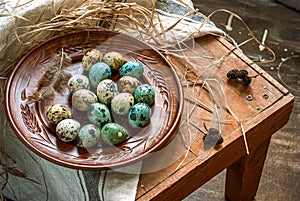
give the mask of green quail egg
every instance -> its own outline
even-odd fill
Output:
[[[127,75],[130,76],[134,77],[138,79],[140,79],[143,73],[144,69],[142,63],[134,60],[131,60],[127,62],[120,68],[120,76],[122,77]]]
[[[93,124],[86,124],[80,129],[77,138],[77,146],[87,148],[91,147],[97,144],[99,141],[101,137],[101,132],[99,128],[95,125]]]
[[[137,103],[131,108],[128,114],[128,119],[130,126],[135,127],[133,128],[144,127],[150,120],[150,119],[152,112],[151,108],[145,103]]]
[[[101,127],[107,123],[111,122],[112,121],[110,111],[108,107],[104,104],[100,103],[93,103],[91,106],[91,108],[88,112],[88,118],[90,121],[92,123],[100,127]]]
[[[134,95],[135,100],[137,103],[140,102],[148,104],[149,106],[153,104],[155,99],[155,92],[152,86],[151,86],[147,84],[143,84],[136,88]]]
[[[115,145],[119,144],[123,142],[127,139],[128,135],[128,131],[122,126],[116,123],[109,123],[105,125],[104,125],[102,129],[101,130],[101,135],[102,141],[106,143],[106,144]]]

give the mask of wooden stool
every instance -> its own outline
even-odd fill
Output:
[[[222,135],[224,142],[218,147],[210,151],[203,157],[198,157],[202,152],[204,134],[196,129],[193,130],[199,137],[192,142],[187,154],[171,165],[157,172],[142,174],[140,178],[136,200],[142,201],[143,200],[180,200],[187,196],[216,175],[226,168],[227,169],[226,178],[225,195],[229,200],[236,201],[249,201],[253,200],[256,194],[258,187],[270,141],[273,134],[287,123],[292,110],[294,97],[281,85],[257,65],[236,49],[228,42],[224,39],[210,36],[206,36],[195,40],[197,44],[195,48],[198,55],[210,55],[214,58],[225,58],[219,63],[218,72],[222,77],[226,94],[227,104],[241,122],[245,130],[247,141],[249,148],[249,154],[246,153],[245,145],[241,131],[241,127],[233,116],[229,114],[226,115],[226,122],[222,131]],[[246,69],[250,75],[262,74],[253,80],[251,84],[247,87],[242,83],[228,81],[226,75],[227,71],[234,69]],[[198,127],[210,118],[211,113],[201,107],[202,111],[198,118],[193,117]],[[166,157],[164,152],[160,157],[152,157],[148,158],[144,161],[143,168],[147,168],[153,164],[158,163]],[[203,93],[198,98],[203,102],[209,105],[211,102],[208,95],[203,97]],[[185,65],[184,61],[181,62],[169,56],[174,65]],[[207,65],[205,58],[197,60],[198,64]],[[191,102],[186,100],[185,107],[191,107]],[[190,50],[186,50],[186,54],[191,55],[194,53]],[[202,87],[198,85],[199,89],[199,95]],[[228,53],[228,56],[222,57]]]

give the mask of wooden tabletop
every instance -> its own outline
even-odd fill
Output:
[[[181,200],[227,167],[226,184],[226,196],[233,200],[239,200],[243,197],[251,200],[255,196],[268,147],[272,134],[285,125],[292,110],[294,98],[287,90],[262,69],[224,39],[211,36],[205,36],[197,39],[188,45],[194,49],[187,49],[182,53],[195,58],[191,63],[195,62],[204,69],[213,65],[217,72],[212,72],[217,78],[221,78],[227,105],[232,112],[225,111],[225,119],[221,121],[222,130],[221,135],[225,141],[220,145],[210,149],[206,149],[203,143],[203,139],[205,128],[214,125],[213,120],[212,104],[210,93],[200,84],[196,85],[194,91],[198,100],[208,108],[192,103],[190,95],[192,93],[190,87],[183,86],[185,94],[185,112],[189,114],[189,124],[184,127],[182,132],[177,132],[180,137],[172,139],[178,141],[166,146],[173,146],[146,159],[143,163],[143,169],[136,197],[137,200]],[[229,80],[226,76],[227,72],[232,69],[247,70],[250,75],[260,75],[253,79],[250,85],[246,86],[239,80]],[[170,158],[178,151],[175,144],[179,145],[186,144],[185,152],[169,166],[157,169],[162,162]],[[189,67],[187,63],[171,55],[165,55],[176,68]],[[247,153],[241,129],[245,130],[249,154]],[[186,143],[192,138],[192,144]]]

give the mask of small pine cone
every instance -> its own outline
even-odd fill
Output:
[[[236,69],[232,69],[234,70],[230,70],[227,74],[227,78],[232,79],[236,79],[240,77],[238,77],[239,71]]]
[[[249,86],[252,80],[251,77],[247,76],[246,75],[243,79],[245,86]]]
[[[242,79],[248,75],[248,72],[245,70],[240,70],[238,73],[238,78],[241,78]]]

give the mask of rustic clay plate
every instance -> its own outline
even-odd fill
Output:
[[[105,31],[92,30],[69,33],[55,37],[37,46],[26,55],[22,59],[15,68],[8,81],[6,88],[6,112],[12,127],[19,138],[24,144],[37,154],[46,159],[57,164],[71,168],[80,169],[98,170],[112,168],[116,168],[136,162],[146,157],[149,153],[157,151],[173,136],[179,124],[183,105],[183,92],[178,77],[166,59],[159,52],[148,45],[138,40],[123,34]],[[144,66],[144,71],[142,82],[147,83],[153,86],[156,94],[155,103],[152,107],[152,115],[151,120],[146,127],[139,129],[132,129],[128,128],[131,136],[127,141],[117,146],[109,146],[101,143],[91,148],[86,149],[75,146],[75,143],[66,143],[59,140],[55,134],[55,126],[50,123],[46,117],[46,110],[51,104],[58,103],[65,105],[72,109],[70,98],[71,96],[66,86],[40,101],[33,101],[28,98],[37,90],[39,81],[44,77],[47,70],[55,55],[61,55],[62,48],[67,55],[72,58],[72,64],[65,69],[72,75],[80,73],[84,73],[81,67],[81,59],[86,51],[95,48],[101,50],[103,54],[110,51],[117,51],[124,55],[125,60],[135,59],[141,62]]]

